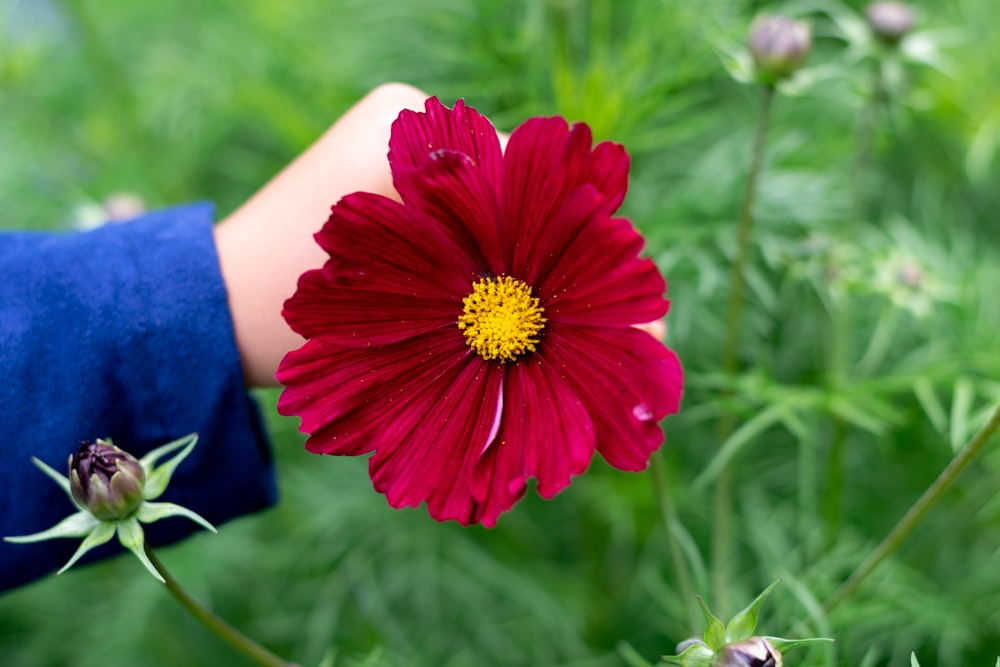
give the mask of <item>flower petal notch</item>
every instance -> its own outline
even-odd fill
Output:
[[[322,268],[304,273],[282,315],[307,342],[282,360],[276,377],[284,386],[277,410],[300,418],[309,451],[334,455],[369,455],[372,483],[394,508],[425,505],[433,519],[491,526],[522,497],[532,477],[541,496],[551,498],[587,469],[596,451],[620,470],[643,470],[664,439],[659,422],[679,408],[683,374],[675,353],[637,327],[666,315],[665,283],[651,259],[639,257],[644,241],[628,219],[613,216],[626,195],[629,157],[622,146],[605,141],[594,146],[589,128],[557,117],[530,119],[513,131],[504,154],[492,123],[459,99],[451,109],[431,97],[422,112],[403,111],[392,126],[388,157],[401,202],[371,193],[357,192],[338,201],[316,239],[330,257]]]
[[[164,579],[146,555],[142,523],[151,523],[170,516],[185,517],[216,533],[214,526],[195,512],[171,503],[151,502],[163,493],[177,467],[192,450],[198,439],[197,434],[190,434],[160,447],[139,459],[113,445],[110,440],[98,439],[95,443],[83,442],[68,462],[68,476],[64,476],[37,458],[32,458],[33,463],[62,488],[78,511],[47,530],[24,536],[4,537],[5,541],[13,543],[30,543],[65,537],[83,537],[83,541],[70,559],[56,574],[61,574],[77,562],[88,551],[109,541],[117,534],[120,543],[135,555],[151,574],[163,584]],[[160,465],[156,465],[160,458],[179,450],[178,454]]]

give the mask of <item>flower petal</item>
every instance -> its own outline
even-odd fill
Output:
[[[577,236],[588,226],[609,217],[610,211],[604,198],[591,186],[582,186],[565,199],[560,207],[550,212],[548,221],[537,229],[530,231],[531,242],[522,244],[516,249],[516,258],[512,266],[512,274],[528,283],[537,287],[549,276],[567,248],[573,244]],[[589,271],[575,278],[590,282],[601,282],[592,278],[595,274]],[[598,254],[601,249],[600,243],[593,251]],[[521,234],[527,234],[530,230],[522,230]]]
[[[311,339],[301,348],[286,355],[279,367],[277,377],[286,387],[277,404],[280,414],[301,416],[301,431],[311,434],[305,446],[312,452],[342,455],[359,455],[370,451],[389,436],[398,414],[418,394],[440,382],[440,378],[467,364],[472,355],[456,326],[451,329],[426,333],[389,346],[379,347],[346,348],[322,338]]]
[[[620,328],[553,326],[547,333],[539,353],[545,360],[553,365],[586,407],[595,428],[597,449],[611,465],[624,470],[642,470],[647,466],[649,457],[663,442],[663,434],[657,422],[678,409],[682,391],[682,371],[676,355],[647,333],[628,327]]]
[[[397,173],[395,185],[405,204],[421,211],[448,228],[454,238],[460,239],[463,246],[476,249],[481,268],[497,276],[505,272],[502,231],[495,187],[484,171],[480,169],[465,154],[444,150],[430,154],[428,161],[420,168]]]
[[[651,260],[637,258],[644,241],[628,220],[608,217],[608,205],[594,187],[587,185],[578,189],[568,197],[563,207],[553,214],[550,225],[539,231],[533,240],[530,252],[524,255],[525,265],[516,275],[535,286],[549,321],[602,326],[624,326],[648,322],[663,317],[669,305],[663,297],[666,284]]]
[[[286,302],[283,313],[288,321],[295,323],[293,328],[305,335],[325,338],[327,342],[349,347],[381,346],[394,343],[456,323],[462,312],[461,296],[451,299],[415,294],[405,295],[376,290],[381,281],[376,280],[370,285],[358,286],[358,281],[347,279],[331,279],[324,271],[309,271],[301,277],[295,295]]]
[[[470,487],[472,467],[482,452],[490,447],[502,383],[502,366],[487,363],[474,354],[466,364],[453,366],[432,381],[416,390],[397,406],[369,463],[370,473],[376,490],[385,494],[392,507],[416,506],[425,501],[432,517],[440,521],[455,520],[464,525],[482,520],[483,508],[472,495]]]
[[[375,452],[368,464],[373,483],[393,507],[426,505],[433,518],[491,525],[524,494],[528,479],[535,476],[540,495],[551,498],[588,467],[596,449],[615,467],[642,469],[663,438],[656,421],[679,407],[681,372],[676,357],[653,338],[628,326],[658,318],[667,310],[664,281],[651,261],[638,258],[643,242],[627,220],[611,218],[627,190],[628,157],[620,145],[605,143],[594,146],[586,125],[569,126],[562,118],[532,119],[514,131],[505,157],[492,124],[460,101],[451,110],[431,98],[422,113],[404,111],[393,126],[389,158],[401,202],[359,192],[340,201],[316,239],[331,257],[323,269],[305,274],[284,312],[292,327],[310,340],[282,361],[277,378],[287,386],[278,403],[280,413],[300,415],[310,451],[351,455]],[[525,281],[537,294],[548,320],[537,351],[513,363],[489,363],[470,350],[456,324],[473,281],[491,274]]]
[[[605,142],[591,152],[592,139],[589,127],[579,123],[569,129],[565,120],[559,117],[530,119],[513,131],[506,150],[501,195],[502,213],[508,228],[508,237],[514,239],[533,238],[549,225],[554,214],[562,208],[571,193],[585,185],[592,185],[606,202],[609,214],[616,210],[624,198],[627,189],[628,155],[621,146]],[[512,265],[515,271],[526,265],[525,255],[531,251],[531,243],[522,243],[513,249]]]
[[[454,236],[449,227],[411,207],[377,194],[359,192],[345,196],[331,210],[331,216],[314,238],[330,256],[338,273],[369,272],[373,265],[383,271],[418,273],[428,287],[456,273],[473,272],[479,268],[465,244],[466,236]]]
[[[502,154],[496,130],[489,120],[470,107],[466,107],[463,100],[458,100],[452,109],[448,109],[434,96],[425,101],[425,112],[403,110],[392,126],[388,157],[394,177],[410,169],[422,167],[430,155],[442,149],[461,153],[469,157],[478,168],[484,171],[486,180],[491,183],[498,183],[502,164]]]
[[[504,406],[500,430],[494,442],[475,465],[473,493],[484,506],[482,523],[492,527],[501,512],[508,510],[524,493],[526,481],[530,476],[536,478],[538,494],[545,498],[552,498],[569,484],[572,476],[585,472],[591,461],[595,450],[595,434],[592,421],[583,404],[553,366],[536,355],[508,366],[504,386]]]
[[[573,238],[556,254],[552,265],[538,289],[547,318],[554,322],[601,326],[622,326],[646,323],[666,315],[670,303],[663,297],[667,285],[652,260],[639,258],[638,253],[643,245],[643,239],[627,219],[604,217],[598,214],[591,217]],[[586,191],[580,191],[579,199],[584,197]]]
[[[387,198],[363,193],[356,193],[341,200],[334,208],[330,219],[316,238],[332,257],[323,269],[306,272],[300,279],[297,291],[285,304],[283,315],[293,329],[305,337],[328,336],[347,345],[382,345],[454,322],[462,312],[461,302],[481,268],[481,260],[473,259],[442,225],[412,209]]]

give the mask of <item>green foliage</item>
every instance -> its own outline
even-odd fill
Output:
[[[949,0],[918,5],[919,58],[894,58],[890,79],[875,76],[881,56],[868,52],[845,20],[864,3],[821,0],[791,3],[660,0],[330,0],[326,2],[41,0],[0,0],[0,202],[3,228],[72,228],[87,206],[118,192],[138,193],[151,207],[209,198],[223,215],[239,205],[374,84],[401,79],[449,100],[462,96],[507,130],[530,115],[559,113],[591,124],[598,138],[623,142],[633,155],[631,189],[623,211],[641,228],[670,285],[669,341],[686,365],[687,387],[683,411],[669,420],[663,457],[678,521],[671,532],[691,581],[725,619],[737,609],[720,608],[710,585],[713,482],[726,464],[735,471],[731,600],[748,600],[771,581],[783,578],[756,626],[762,635],[834,637],[837,643],[798,648],[786,665],[907,665],[912,654],[945,667],[992,664],[1000,650],[1000,495],[1000,456],[995,447],[973,465],[911,536],[856,593],[827,614],[822,604],[900,518],[1000,400],[1000,244],[997,240],[1000,42],[992,38],[994,0]],[[422,510],[391,511],[369,485],[364,461],[319,458],[304,452],[293,421],[270,416],[283,495],[280,506],[162,552],[174,575],[231,623],[298,663],[313,666],[330,654],[334,665],[622,665],[619,642],[630,645],[630,664],[652,663],[692,634],[692,601],[681,599],[650,478],[613,471],[600,462],[551,503],[530,496],[491,530],[435,524]],[[142,571],[113,560],[35,584],[0,598],[0,663],[28,667],[119,665],[236,664],[231,651],[192,623]],[[815,46],[802,87],[777,96],[758,190],[739,370],[728,376],[720,363],[737,220],[761,92],[732,80],[726,68],[756,11],[784,8],[813,23]],[[735,414],[738,426],[725,444],[717,442],[717,420]],[[887,84],[879,107],[868,106],[880,82]]]

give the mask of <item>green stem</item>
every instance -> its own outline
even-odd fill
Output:
[[[807,553],[812,553],[816,543],[814,539],[815,533],[815,522],[818,514],[817,485],[817,462],[816,449],[814,440],[800,437],[798,444],[798,527],[800,539],[807,549]]]
[[[147,556],[156,569],[164,579],[167,589],[190,614],[215,634],[252,660],[255,664],[265,667],[295,667],[290,663],[286,662],[237,630],[203,606],[188,594],[168,572],[147,543],[144,548]]]
[[[841,239],[846,244],[857,244],[863,223],[869,213],[871,184],[869,180],[876,134],[879,124],[880,108],[885,105],[886,97],[880,62],[876,61],[871,76],[871,91],[858,116],[852,177],[852,189],[849,216],[843,228]],[[834,294],[830,302],[830,321],[828,347],[827,389],[832,393],[844,392],[852,370],[854,326],[853,302],[849,293]],[[824,512],[830,540],[835,541],[840,528],[845,472],[843,468],[843,458],[850,425],[839,415],[832,419],[834,427],[826,468],[827,472],[824,496]],[[843,267],[832,265],[833,272],[840,272]],[[876,359],[866,355],[869,364]]]
[[[868,178],[875,141],[875,136],[879,121],[879,112],[886,102],[887,95],[882,75],[882,65],[880,61],[876,61],[873,66],[871,92],[864,106],[859,114],[853,174],[853,194],[850,225],[855,229],[860,221],[867,216],[870,202],[869,192],[871,191]]]
[[[761,168],[775,90],[773,86],[764,86],[762,106],[755,135],[750,164],[741,205],[736,250],[733,262],[727,312],[727,324],[722,366],[727,376],[733,379],[738,371],[744,300],[746,284],[745,272],[750,252],[750,242],[753,223],[752,211],[757,181]],[[727,610],[732,546],[731,514],[732,510],[732,490],[734,475],[732,464],[728,463],[719,473],[714,490],[714,516],[712,542],[712,567],[714,606],[718,609]],[[736,426],[735,417],[730,410],[724,410],[719,421],[718,442],[720,447],[728,440]]]
[[[842,521],[842,498],[845,480],[844,456],[848,431],[848,423],[840,416],[834,418],[832,440],[827,458],[826,486],[823,492],[823,503],[822,514],[826,527],[827,535],[826,539],[828,544],[834,544],[839,537]]]
[[[828,613],[841,602],[853,593],[860,583],[872,573],[885,558],[892,554],[952,485],[968,465],[982,450],[990,439],[1000,427],[1000,405],[998,405],[987,422],[954,458],[864,562],[859,565],[850,576],[825,603],[823,609]]]
[[[865,376],[872,374],[877,367],[883,360],[887,351],[889,350],[899,323],[899,309],[892,305],[887,305],[880,316],[874,332],[870,339],[869,345],[858,363],[858,371],[860,375]]]
[[[691,577],[679,542],[676,536],[677,528],[679,522],[666,479],[665,467],[662,450],[652,455],[652,470],[655,495],[657,500],[676,581],[679,589],[679,594],[684,606],[685,621],[692,636],[698,634],[697,610],[695,606],[695,595]]]

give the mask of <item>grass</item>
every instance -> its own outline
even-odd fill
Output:
[[[919,5],[921,34],[940,48],[934,63],[898,62],[889,105],[878,112],[857,207],[858,120],[871,94],[871,59],[857,59],[831,17],[849,16],[863,4],[639,0],[459,0],[283,2],[224,0],[216,3],[4,0],[0,7],[0,228],[71,229],[82,210],[117,192],[138,193],[151,208],[200,199],[216,201],[220,216],[236,207],[368,89],[384,81],[404,80],[448,100],[463,97],[508,130],[532,114],[561,114],[590,123],[597,137],[622,142],[633,155],[631,189],[623,211],[639,226],[670,285],[669,341],[686,364],[687,388],[683,412],[667,421],[663,463],[679,523],[674,534],[691,585],[726,618],[779,576],[784,580],[765,605],[758,628],[764,635],[822,634],[837,642],[789,653],[789,665],[909,665],[911,651],[927,666],[994,665],[1000,650],[1000,453],[993,442],[872,577],[828,614],[821,606],[930,484],[1000,400],[999,247],[994,214],[1000,207],[996,73],[1000,45],[987,31],[996,14],[991,0],[949,0]],[[283,490],[281,505],[160,553],[172,572],[223,617],[295,662],[315,666],[332,646],[336,665],[623,665],[619,641],[653,661],[690,635],[689,600],[682,599],[651,476],[620,473],[600,462],[552,502],[530,496],[491,530],[435,524],[422,510],[392,511],[371,488],[364,461],[318,458],[304,452],[293,421],[273,415],[274,392],[264,392]],[[31,585],[0,598],[0,662],[19,666],[237,664],[229,649],[189,621],[136,564],[118,558]],[[816,34],[809,86],[777,96],[758,189],[737,373],[722,369],[727,296],[739,209],[760,101],[760,89],[732,80],[724,56],[740,46],[755,11],[785,9],[809,18]],[[732,549],[724,604],[712,586],[713,477],[724,459],[733,468]],[[736,420],[728,446],[716,440],[721,416]]]

